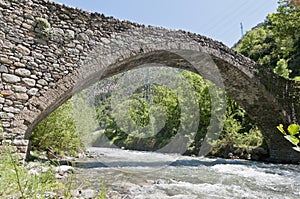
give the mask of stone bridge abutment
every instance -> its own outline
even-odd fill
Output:
[[[270,160],[280,162],[300,162],[300,156],[275,128],[279,123],[288,124],[292,122],[299,122],[300,113],[298,100],[299,88],[296,83],[279,77],[271,72],[264,69],[249,59],[237,53],[220,43],[205,37],[187,32],[155,27],[148,27],[126,21],[122,21],[109,17],[72,8],[45,0],[0,0],[0,70],[1,76],[0,89],[3,97],[0,97],[0,115],[3,127],[5,140],[15,145],[19,153],[25,158],[27,152],[30,133],[38,123],[75,93],[103,78],[132,69],[140,65],[154,63],[163,64],[171,67],[182,68],[199,73],[191,64],[176,52],[190,52],[191,57],[196,52],[208,56],[213,61],[221,75],[227,93],[235,99],[248,113],[261,129],[270,149]],[[217,83],[220,79],[214,79],[213,75],[207,73],[207,78]]]

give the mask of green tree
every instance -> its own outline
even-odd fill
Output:
[[[51,148],[58,154],[66,154],[75,156],[77,153],[83,146],[80,139],[80,136],[76,128],[76,124],[73,117],[73,103],[69,100],[52,113],[45,119],[38,124],[34,130],[32,134],[31,138],[33,149],[40,150],[38,151],[43,151],[47,150]]]
[[[290,75],[291,70],[288,69],[288,65],[286,60],[284,59],[280,59],[277,63],[276,67],[274,68],[274,72],[278,74],[283,77],[288,78],[289,78],[289,73]]]
[[[139,137],[144,132],[124,132],[119,127],[112,114],[111,99],[110,91],[97,96],[97,116],[99,124],[105,124],[105,134],[110,139],[112,144],[130,149],[145,150],[157,150],[169,143],[178,132],[179,125],[187,121],[192,121],[196,120],[189,115],[186,115],[181,112],[181,102],[191,97],[186,94],[182,99],[175,95],[173,91],[164,86],[158,85],[152,85],[151,93],[145,94],[149,89],[148,85],[137,90],[131,97],[128,102],[131,106],[128,110],[130,113],[130,117],[137,125],[142,126],[149,125],[150,117],[150,113],[154,113],[158,111],[157,107],[161,107],[166,114],[166,118],[154,117],[157,121],[165,120],[164,126],[157,134],[149,135],[144,138]],[[262,136],[257,128],[244,110],[237,105],[232,99],[228,98],[227,102],[227,118],[225,122],[225,127],[221,135],[220,141],[213,145],[220,148],[225,147],[232,149],[235,147],[241,147],[245,148],[253,146],[258,146],[262,144],[263,140]],[[222,111],[220,110],[211,110],[211,97],[209,91],[210,85],[214,91],[219,90],[211,83],[207,82],[198,74],[187,71],[183,71],[181,74],[192,87],[198,103],[199,111],[199,121],[197,132],[188,132],[188,128],[181,126],[191,144],[187,146],[188,150],[185,154],[198,154],[210,124],[212,111]],[[124,117],[120,125],[127,126],[131,124]],[[151,95],[152,101],[148,101],[144,96]],[[113,108],[124,110],[121,104]],[[184,88],[178,87],[177,89],[185,93]],[[156,132],[155,125],[152,132]],[[221,121],[225,118],[217,118]],[[220,115],[215,112],[214,115]],[[187,122],[188,126],[192,124]],[[216,152],[216,155],[221,154]],[[191,112],[195,110],[188,110]]]
[[[279,0],[279,6],[276,13],[269,14],[264,22],[246,33],[246,34],[234,48],[235,50],[256,61],[264,67],[272,69],[280,75],[287,78],[289,77],[293,78],[300,75],[300,13],[299,6],[295,6],[284,0]]]

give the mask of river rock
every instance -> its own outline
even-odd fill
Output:
[[[46,80],[42,79],[41,79],[37,81],[37,83],[43,86],[49,85],[48,84],[48,82]]]
[[[38,89],[37,88],[33,88],[31,89],[26,93],[29,95],[33,96],[37,95],[38,91]]]
[[[0,62],[4,64],[9,64],[7,65],[14,63],[9,59],[4,57],[0,57]]]
[[[25,100],[29,99],[29,96],[25,93],[16,93],[16,99]]]
[[[15,74],[16,74],[23,77],[28,77],[32,74],[31,73],[28,69],[23,68],[19,68],[15,70]]]
[[[20,111],[21,110],[13,107],[5,107],[2,109],[6,112],[11,113],[19,113]]]
[[[96,191],[91,189],[84,189],[82,190],[74,190],[72,194],[74,197],[79,198],[87,199],[91,199],[95,198],[96,194]]]
[[[14,94],[14,92],[10,90],[5,90],[1,91],[1,94],[5,96],[9,96]]]
[[[69,173],[73,173],[74,172],[74,168],[70,166],[64,165],[54,168],[55,171],[62,174]]]
[[[19,44],[16,48],[17,51],[26,56],[30,54],[30,50],[24,46],[23,46]]]
[[[16,76],[17,75],[8,74],[4,73],[2,76],[3,81],[4,81],[8,83],[16,83],[21,81],[20,77]]]
[[[34,79],[27,78],[23,78],[22,81],[27,85],[32,87],[35,86],[36,82]]]
[[[75,36],[75,34],[73,30],[66,30],[66,35],[71,38],[73,39]]]
[[[13,87],[16,92],[21,92],[25,93],[27,90],[27,88],[26,87],[14,85]]]
[[[8,68],[6,66],[2,65],[0,65],[0,72],[3,73],[8,73]]]

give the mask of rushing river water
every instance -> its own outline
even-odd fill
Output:
[[[300,165],[270,164],[235,160],[213,159],[164,154],[145,152],[130,151],[118,149],[98,148],[89,148],[98,158],[82,163],[78,163],[76,171],[81,181],[95,188],[101,187],[101,179],[103,180],[110,198],[131,199],[181,199],[238,198],[255,198],[259,199],[264,198],[276,199],[291,198],[300,199]]]

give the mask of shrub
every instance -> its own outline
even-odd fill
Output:
[[[224,123],[224,127],[219,139],[211,142],[212,148],[211,154],[217,156],[227,156],[228,153],[232,153],[236,149],[241,149],[250,150],[255,147],[264,146],[264,139],[260,131],[257,126],[252,124],[250,119],[244,110],[236,104],[236,102],[229,98],[227,100],[227,115],[226,119]]]
[[[48,39],[52,37],[54,33],[52,28],[50,24],[47,20],[47,19],[42,18],[38,17],[40,18],[36,18],[36,22],[37,26],[41,32],[44,37]]]
[[[83,148],[83,144],[81,143],[80,136],[77,130],[75,122],[73,118],[73,105],[71,100],[69,100],[52,113],[45,119],[38,124],[34,130],[31,137],[32,144],[33,148],[39,151],[43,151],[47,150],[52,147],[55,153],[65,155],[71,155],[76,156],[78,151]]]

